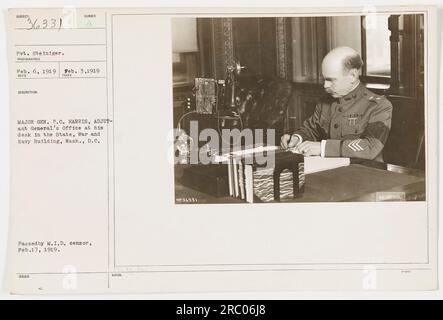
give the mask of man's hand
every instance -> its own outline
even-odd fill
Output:
[[[306,141],[297,146],[296,150],[301,152],[304,156],[317,156],[321,155],[321,142],[316,142]]]
[[[299,138],[298,137],[294,135],[284,134],[281,138],[281,147],[285,149],[290,148],[296,147],[299,142]]]

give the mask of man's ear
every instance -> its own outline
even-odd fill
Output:
[[[359,71],[355,68],[354,68],[349,71],[349,75],[352,79],[353,83],[354,82],[357,80],[358,80],[359,76]]]

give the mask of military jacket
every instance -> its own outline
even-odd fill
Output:
[[[375,94],[366,88],[364,84],[360,83],[355,89],[345,96],[340,98],[335,99],[328,95],[321,99],[316,106],[313,115],[304,121],[302,127],[294,132],[302,137],[303,141],[320,141],[325,140],[325,144],[324,157],[348,157],[368,159],[374,159],[378,161],[383,161],[382,155],[382,151],[388,137],[389,131],[391,127],[392,105],[386,97]]]

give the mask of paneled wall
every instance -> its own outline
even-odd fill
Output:
[[[279,51],[279,43],[285,47],[288,43],[285,34],[282,40],[279,36],[282,32],[278,27],[277,18],[207,18],[198,20],[198,27],[200,42],[200,56],[202,69],[201,76],[219,79],[224,79],[226,76],[226,67],[233,61],[239,61],[245,68],[240,75],[239,79],[245,81],[254,79],[265,76],[270,77],[275,77],[278,72],[278,52],[283,59],[290,60],[286,56],[286,49]]]
[[[273,78],[279,76],[285,78],[292,78],[292,66],[290,31],[290,19],[272,18],[197,18],[198,52],[198,67],[197,76],[206,78],[225,79],[227,66],[238,60],[245,68],[237,78],[243,87],[252,87],[258,79],[265,77]],[[174,125],[184,112],[183,107],[192,89],[192,84],[187,86],[174,86]]]

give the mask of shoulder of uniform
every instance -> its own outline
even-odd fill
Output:
[[[378,104],[389,103],[390,103],[386,96],[382,95],[376,95],[372,96],[369,96],[368,99],[370,101],[372,101]]]
[[[367,89],[365,89],[365,91],[363,94],[364,97],[369,101],[379,104],[390,104],[389,100],[387,99],[385,95],[381,95],[374,93],[371,91]]]

